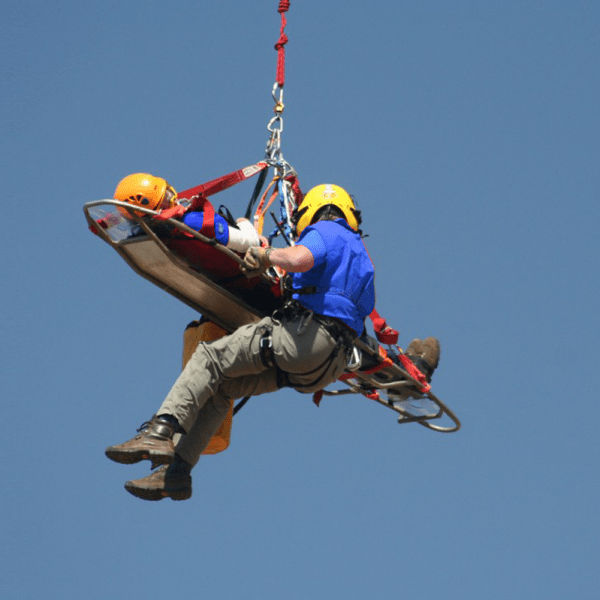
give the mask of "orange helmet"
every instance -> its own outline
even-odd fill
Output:
[[[295,217],[297,234],[300,235],[305,228],[311,224],[317,212],[322,208],[329,205],[337,207],[343,214],[345,219],[352,229],[358,231],[361,220],[360,213],[356,208],[352,199],[344,189],[336,185],[330,184],[322,184],[311,189],[305,196],[297,210]]]
[[[114,198],[134,205],[153,210],[160,210],[170,208],[176,204],[177,194],[175,190],[169,185],[165,179],[145,173],[138,173],[129,175],[120,181],[115,191]]]

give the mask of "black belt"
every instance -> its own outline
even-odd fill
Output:
[[[321,315],[317,314],[313,314],[313,319],[325,327],[332,336],[336,338],[341,337],[348,345],[352,345],[356,338],[358,337],[356,332],[349,326],[338,318]]]
[[[330,333],[336,337],[341,336],[351,344],[358,336],[356,332],[349,326],[341,320],[335,317],[327,316],[314,313],[295,300],[291,300],[286,303],[281,311],[286,319],[290,320],[297,317],[301,317],[311,313],[313,319],[325,327]]]

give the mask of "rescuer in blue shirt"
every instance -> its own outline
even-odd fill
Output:
[[[142,427],[139,434],[129,441],[106,449],[106,456],[117,463],[131,464],[146,459],[163,466],[147,477],[125,483],[126,489],[135,496],[148,500],[159,500],[166,496],[180,501],[191,496],[191,471],[206,446],[225,418],[231,399],[271,392],[287,386],[306,393],[318,391],[339,378],[348,363],[354,340],[363,333],[365,319],[373,310],[375,301],[374,269],[360,235],[360,215],[348,193],[338,186],[328,184],[318,186],[307,193],[294,216],[298,238],[296,246],[278,249],[253,247],[246,252],[243,270],[248,277],[258,276],[273,265],[291,274],[291,297],[282,308],[257,323],[241,327],[232,334],[211,342],[201,342],[153,418]],[[433,368],[438,365],[439,347],[436,356],[429,356]],[[175,447],[172,440],[175,433],[184,434]]]

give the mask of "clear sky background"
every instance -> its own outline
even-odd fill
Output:
[[[203,458],[194,472],[194,495],[188,502],[145,502],[128,495],[122,483],[149,473],[148,463],[122,467],[105,459],[105,446],[125,441],[156,410],[180,370],[182,331],[195,313],[134,273],[115,252],[88,232],[81,207],[88,201],[111,197],[120,178],[141,170],[165,177],[182,190],[264,158],[280,22],[276,0],[255,2],[59,1],[2,1],[2,166],[4,225],[2,261],[2,556],[1,597],[15,599],[227,598],[273,600],[332,599],[593,599],[599,590],[598,313],[600,103],[598,2],[579,0],[368,2],[353,0],[292,0],[288,18],[283,151],[307,190],[318,183],[338,183],[355,195],[363,212],[368,248],[377,266],[379,310],[400,333],[405,348],[413,337],[438,336],[443,356],[433,389],[462,418],[462,430],[451,436],[397,423],[393,412],[359,397],[325,399],[318,410],[307,397],[288,390],[252,400],[235,419],[231,446],[224,454]],[[253,189],[251,182],[214,198],[240,216]]]

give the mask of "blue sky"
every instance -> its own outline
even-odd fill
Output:
[[[304,190],[325,181],[340,184],[356,196],[363,212],[368,248],[377,266],[379,311],[399,330],[404,347],[413,337],[438,336],[443,357],[433,390],[455,410],[464,425],[459,434],[441,435],[415,425],[397,425],[393,413],[362,398],[325,399],[318,410],[307,397],[288,391],[254,399],[235,419],[231,447],[221,455],[203,458],[194,472],[194,495],[189,502],[142,502],[126,494],[122,482],[148,473],[148,465],[118,466],[104,458],[104,447],[126,440],[156,409],[181,368],[181,333],[195,313],[131,271],[118,255],[88,232],[81,208],[86,201],[110,197],[118,181],[128,173],[148,170],[182,190],[264,158],[280,23],[276,2],[36,1],[4,2],[2,129],[4,211],[13,222],[4,228],[2,378],[5,401],[3,481],[3,598],[33,599],[193,596],[272,600],[399,598],[595,599],[599,576],[597,347],[600,104],[598,3],[586,1],[422,2],[292,1],[288,18],[283,153],[299,173]],[[253,188],[243,184],[215,199],[241,215]]]

